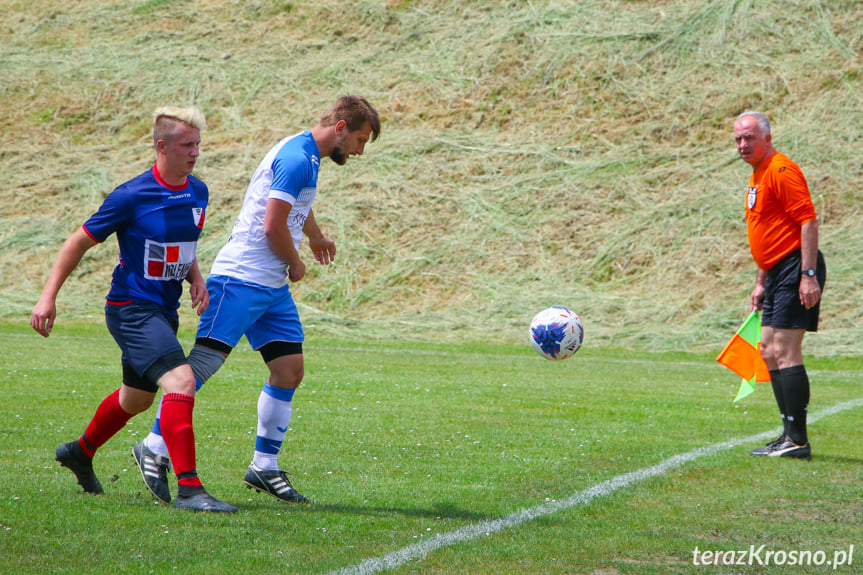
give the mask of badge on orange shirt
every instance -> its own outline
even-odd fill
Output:
[[[747,201],[748,209],[752,210],[756,202],[756,194],[758,186],[748,187]]]

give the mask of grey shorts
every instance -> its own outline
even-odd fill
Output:
[[[157,382],[165,373],[183,364],[188,363],[183,349],[176,336],[179,320],[177,313],[165,310],[162,306],[151,303],[134,302],[120,305],[110,304],[105,305],[106,320],[109,331],[122,351],[123,383],[131,387],[155,393],[158,389]]]

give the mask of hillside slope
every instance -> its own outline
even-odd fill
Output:
[[[759,109],[772,119],[775,145],[799,163],[808,177],[822,222],[821,244],[830,268],[821,330],[806,346],[820,353],[859,353],[861,304],[863,171],[860,160],[863,29],[863,3],[852,1],[563,1],[505,2],[421,0],[294,3],[272,0],[148,1],[36,0],[0,5],[0,167],[6,183],[0,191],[0,318],[26,322],[60,243],[97,207],[107,191],[151,166],[150,113],[160,104],[199,105],[209,118],[197,174],[210,185],[212,201],[199,256],[205,271],[228,234],[250,175],[262,155],[277,139],[311,125],[339,94],[363,93],[382,112],[383,136],[343,168],[328,162],[322,168],[315,214],[339,246],[338,263],[326,269],[311,265],[309,276],[295,287],[309,333],[345,331],[369,337],[519,340],[534,312],[551,304],[569,305],[583,317],[591,344],[717,350],[742,321],[755,272],[746,242],[742,208],[749,167],[737,160],[730,131],[738,113]],[[117,255],[113,241],[90,252],[61,295],[60,319],[101,318],[101,298]]]

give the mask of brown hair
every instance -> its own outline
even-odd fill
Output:
[[[367,122],[372,128],[371,141],[375,141],[380,132],[380,120],[377,112],[364,97],[353,95],[348,95],[340,98],[335,103],[324,115],[320,120],[319,124],[326,127],[334,125],[340,121],[345,121],[349,131],[353,132],[362,129]]]

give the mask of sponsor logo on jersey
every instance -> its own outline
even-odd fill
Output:
[[[302,229],[304,226],[308,216],[308,214],[298,213],[291,213],[288,223],[288,228],[297,228]]]
[[[160,281],[183,280],[194,262],[196,254],[196,242],[163,243],[147,240],[145,244],[144,265],[145,275],[147,279]]]
[[[289,216],[288,227],[294,229],[302,229],[304,226],[309,214],[311,206],[316,196],[316,187],[304,187],[299,193]]]

